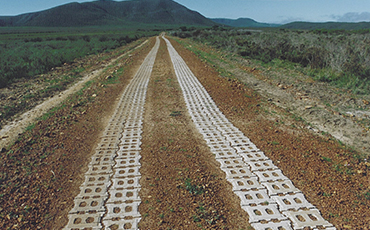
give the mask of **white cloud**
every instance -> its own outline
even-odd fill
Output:
[[[350,12],[343,15],[331,15],[331,18],[339,22],[355,22],[370,21],[370,12],[364,12],[360,13],[356,12]]]

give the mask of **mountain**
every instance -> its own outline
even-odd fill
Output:
[[[234,20],[235,19],[216,18],[211,20],[217,23],[233,27],[272,27],[276,27],[280,26],[279,24],[275,24],[261,23],[249,18],[241,18]]]
[[[293,22],[281,26],[280,28],[291,29],[296,29],[313,30],[317,29],[338,30],[353,30],[370,29],[370,22],[349,23],[343,22],[329,22],[321,23],[301,22]]]
[[[98,1],[81,3],[70,3],[46,10],[38,12],[24,14],[16,16],[0,16],[0,26],[27,26],[50,27],[65,27],[115,25],[127,25],[132,23],[155,24],[189,25],[208,26],[216,25],[214,22],[206,18],[197,12],[192,11],[181,5],[171,0],[141,0],[121,1],[102,0]]]

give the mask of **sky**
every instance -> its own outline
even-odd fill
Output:
[[[282,24],[294,21],[324,22],[329,21],[351,22],[370,21],[370,0],[173,0],[193,10],[194,10],[209,18],[228,18],[233,19],[242,18],[251,18],[259,22],[272,23],[278,23]],[[72,2],[88,2],[93,0],[10,0],[0,0],[0,16],[15,15],[48,9],[60,5]]]

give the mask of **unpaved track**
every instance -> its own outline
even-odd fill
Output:
[[[29,125],[35,122],[37,118],[41,116],[51,109],[55,107],[65,100],[71,95],[79,90],[83,88],[84,84],[102,74],[106,66],[112,65],[122,58],[128,54],[127,52],[112,60],[103,67],[88,74],[82,79],[74,85],[66,90],[51,98],[38,105],[34,108],[23,114],[17,119],[4,126],[0,131],[0,150],[13,142],[17,139],[18,135],[22,133]],[[135,49],[139,48],[147,42],[147,40],[144,42],[135,48]]]
[[[168,50],[190,114],[195,125],[205,140],[226,175],[226,179],[232,184],[232,190],[241,200],[241,207],[249,214],[249,221],[255,229],[302,229],[306,227],[324,227],[324,229],[335,229],[331,224],[322,218],[319,211],[306,200],[304,196],[280,170],[241,132],[230,123],[217,107],[211,98],[169,42],[166,40]],[[159,46],[159,38],[156,44],[123,94],[117,109],[108,126],[85,175],[85,181],[81,186],[81,192],[75,199],[75,207],[70,211],[69,222],[64,229],[100,229],[104,227],[108,229],[138,229],[138,224],[141,219],[141,215],[138,208],[141,201],[139,194],[141,186],[139,182],[140,178],[141,138],[146,90]]]

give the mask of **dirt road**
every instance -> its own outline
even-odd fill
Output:
[[[101,87],[101,82],[106,80],[104,75],[82,92],[67,100],[55,114],[47,119],[37,122],[34,128],[24,133],[16,144],[2,153],[4,161],[1,167],[2,195],[0,215],[4,217],[1,222],[3,228],[38,229],[178,229],[259,229],[271,228],[302,229],[306,227],[314,229],[368,229],[370,184],[367,175],[369,168],[364,162],[357,161],[353,154],[333,140],[315,136],[302,127],[301,123],[289,115],[281,116],[285,123],[273,120],[266,110],[281,114],[283,111],[262,101],[257,93],[234,80],[219,77],[215,70],[176,42],[152,37],[149,42],[125,60],[124,70],[117,73],[121,82]]]

